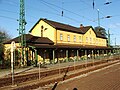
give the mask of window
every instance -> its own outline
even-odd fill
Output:
[[[74,34],[74,42],[76,42],[76,36]]]
[[[61,32],[60,36],[60,40],[63,40],[63,34]]]
[[[101,40],[99,40],[99,46],[101,44]]]
[[[95,38],[93,38],[93,42],[95,45]]]
[[[98,39],[96,39],[96,46],[98,43]]]
[[[90,36],[90,43],[92,43],[92,38]]]
[[[70,42],[70,35],[68,35],[67,38],[68,38],[68,42]]]
[[[88,42],[88,37],[86,37],[86,42]]]
[[[82,42],[82,39],[80,35],[79,38],[79,42]]]
[[[91,30],[90,33],[91,35]]]

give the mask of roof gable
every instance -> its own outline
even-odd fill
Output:
[[[92,26],[87,26],[85,27],[80,27],[81,31],[85,34],[90,28],[95,32]]]
[[[107,38],[103,35],[95,31],[92,26],[84,26],[86,27],[82,26],[84,27],[78,27],[80,28],[69,25],[61,23],[54,21],[46,19],[41,18],[41,20],[40,18],[34,26],[33,26],[29,32],[30,32],[34,29],[32,28],[36,28],[34,27],[42,20],[51,26],[58,30],[61,30],[71,32],[82,34],[85,34],[91,27],[94,32],[95,32],[96,36],[97,37],[101,38],[105,38],[105,39]]]
[[[72,32],[83,34],[84,33],[80,30],[81,29],[70,25],[69,25],[57,22],[51,20],[43,19],[41,19],[43,18],[39,19],[37,23],[33,26],[29,32],[30,32],[34,29],[32,28],[36,28],[34,27],[42,20],[54,28],[58,30],[62,30]]]
[[[107,39],[107,37],[101,33],[100,32],[96,32],[96,35],[97,37]]]

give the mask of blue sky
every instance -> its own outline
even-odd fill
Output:
[[[79,27],[80,24],[82,24],[85,26],[86,26],[90,25],[94,27],[98,26],[98,13],[97,9],[99,9],[100,26],[104,27],[106,30],[106,31],[110,30],[111,36],[111,44],[114,45],[115,45],[115,37],[116,39],[116,44],[119,44],[120,46],[120,9],[120,0],[94,0],[94,10],[92,4],[93,4],[93,0],[25,0],[25,17],[27,22],[26,29],[26,33],[28,33],[28,32],[37,21],[41,18],[45,18],[59,22],[71,25],[77,27]],[[17,19],[19,19],[19,5],[20,0],[0,0],[0,28],[5,30],[8,34],[10,34],[12,38],[13,38],[19,35],[17,30],[19,27]],[[105,5],[106,2],[112,2],[111,4]],[[110,18],[104,18],[107,16],[113,16]],[[62,14],[62,10],[63,12],[63,17]]]

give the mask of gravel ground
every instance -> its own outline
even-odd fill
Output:
[[[82,76],[84,77],[80,77],[76,78],[76,76],[74,79],[62,82],[60,82],[55,90],[120,90],[120,63],[118,64],[110,66],[112,67],[105,68],[99,71],[93,72],[95,73],[90,73],[89,75],[89,73],[85,75]],[[50,89],[40,88],[37,90],[52,90]],[[75,88],[77,89],[74,89]]]

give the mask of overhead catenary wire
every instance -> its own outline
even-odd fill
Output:
[[[64,15],[63,17],[67,18],[68,19],[78,23],[79,22],[81,22],[79,20],[72,18],[68,16]],[[62,16],[61,15],[56,13],[45,11],[47,12],[43,11],[44,12],[49,14],[53,14],[58,16]],[[63,10],[64,10],[61,6],[60,9],[62,9],[62,15],[64,13]],[[58,11],[59,13],[59,10],[51,8],[55,11]],[[47,3],[44,5],[48,4],[46,5],[50,7],[49,5],[51,5]],[[38,9],[35,11],[39,10],[41,9]]]
[[[0,7],[0,11],[4,12],[15,13],[13,14],[18,14],[18,12],[8,10],[4,9],[1,9]]]
[[[48,7],[55,11],[59,12],[60,11],[52,7],[47,3],[43,2],[40,2],[46,5]]]
[[[29,4],[26,5],[26,9],[28,12],[26,13],[27,14],[27,23],[29,23],[27,24],[28,27],[28,24],[31,25],[31,22],[33,24],[35,23],[35,21],[37,21],[41,16],[46,18],[49,18],[50,17],[50,18],[52,17],[52,18],[54,18],[54,16],[53,15],[55,15],[55,19],[56,17],[61,20],[61,16],[63,15],[63,20],[68,19],[66,21],[68,20],[68,21],[71,20],[69,23],[72,21],[74,25],[74,22],[76,22],[77,24],[80,23],[81,17],[82,19],[86,20],[85,23],[88,22],[88,24],[91,24],[93,26],[95,22],[95,25],[97,25],[97,20],[96,20],[96,17],[97,15],[95,17],[92,17],[90,15],[87,16],[87,15],[84,15],[84,13],[79,13],[69,9],[70,9],[66,8],[66,5],[68,5],[69,6],[71,4],[72,5],[73,3],[76,4],[77,3],[78,5],[79,1],[81,1],[80,3],[81,5],[80,6],[83,8],[78,8],[80,11],[81,12],[83,9],[85,12],[88,10],[88,8],[90,8],[91,10],[93,10],[93,11],[91,11],[91,13],[94,13],[94,11],[96,11],[97,9],[100,9],[100,19],[102,19],[101,21],[101,26],[105,27],[105,28],[116,28],[117,27],[120,26],[119,23],[115,22],[114,19],[117,19],[115,17],[119,17],[120,15],[119,15],[119,12],[116,15],[112,15],[112,17],[109,19],[109,21],[107,21],[108,22],[110,21],[110,23],[108,23],[107,25],[106,24],[105,25],[103,20],[104,18],[102,18],[106,16],[106,12],[103,12],[104,10],[101,10],[105,8],[106,9],[107,8],[112,9],[108,7],[111,7],[112,5],[116,5],[115,3],[118,3],[118,1],[120,1],[120,0],[117,0],[117,1],[116,0],[109,0],[109,1],[112,1],[112,3],[109,4],[109,5],[104,5],[104,2],[101,2],[101,3],[97,3],[97,0],[94,0],[94,10],[92,6],[93,0],[70,0],[70,1],[65,1],[65,0],[63,0],[64,1],[64,4],[65,6],[64,7],[58,4],[54,4],[54,2],[57,2],[58,3],[58,1],[54,0],[54,2],[48,2],[48,3],[46,3],[47,2],[47,0],[43,0],[43,1],[46,1],[46,2],[42,2],[42,0],[39,0],[39,2],[41,2],[41,4],[45,5],[47,7],[49,8],[49,10],[46,8],[46,9],[40,8],[42,6],[39,4],[39,6],[36,6],[34,5],[34,6],[31,5]],[[3,0],[3,2],[2,3],[6,3],[6,6],[9,6],[9,7],[12,6],[12,8],[15,7],[16,8],[14,11],[11,9],[0,8],[0,12],[3,12],[1,13],[2,15],[0,15],[0,18],[4,20],[4,19],[7,20],[8,19],[8,20],[11,20],[12,23],[13,21],[16,22],[18,18],[18,15],[17,14],[18,14],[17,8],[18,8],[18,1],[17,1],[16,0],[14,1],[14,0],[8,0],[6,1],[6,0]],[[37,15],[34,15],[30,13],[33,13],[34,11],[36,11]],[[8,12],[10,15],[8,16],[7,14],[3,14]],[[107,11],[108,14],[110,13]],[[51,3],[51,4],[48,4],[48,3]],[[51,5],[51,4],[54,4],[54,5]],[[104,7],[101,7],[101,6],[104,6]],[[97,7],[100,7],[100,8],[97,8]],[[62,11],[63,11],[63,14],[62,14]],[[112,13],[112,14],[115,14],[115,13]],[[93,20],[96,20],[96,21],[93,21]],[[81,6],[84,5],[83,7]],[[62,2],[61,0],[60,2]],[[55,7],[54,5],[56,5]],[[37,7],[39,7],[38,9]],[[89,20],[90,22],[88,22]],[[83,24],[84,22],[82,22]],[[112,27],[113,25],[114,27]],[[71,12],[68,12],[71,11]],[[67,14],[70,13],[70,14]],[[71,16],[70,16],[71,13]],[[78,15],[75,15],[78,14]],[[93,23],[90,23],[93,22]],[[84,3],[82,4],[82,3]],[[103,3],[101,4],[101,3]],[[89,7],[87,8],[87,7]],[[31,12],[30,11],[31,10]],[[88,11],[88,12],[90,12]],[[97,14],[95,13],[95,14]],[[111,15],[111,13],[110,14]],[[3,21],[1,20],[1,21]],[[110,26],[111,25],[111,27]],[[115,29],[115,30],[117,30]],[[113,30],[113,31],[115,31]],[[36,0],[37,1],[37,0]],[[104,0],[105,1],[105,0]],[[82,1],[83,1],[83,2]],[[82,3],[81,2],[82,2]],[[33,3],[34,4],[34,3]],[[29,6],[28,6],[29,5]],[[86,6],[85,5],[86,5]],[[58,7],[57,7],[58,6]],[[36,9],[37,8],[37,9]],[[50,10],[51,9],[51,10]],[[81,10],[80,9],[81,9]],[[68,10],[68,11],[67,11]],[[86,10],[86,11],[85,11]],[[38,13],[37,12],[38,12]],[[75,14],[74,14],[75,13]],[[50,15],[51,14],[51,15]],[[83,15],[82,15],[83,14]],[[16,15],[16,16],[15,16]],[[73,16],[74,15],[74,16]],[[78,16],[78,17],[77,16]],[[77,18],[76,18],[77,17]],[[79,18],[80,17],[80,18]],[[114,18],[114,19],[113,19]],[[106,20],[106,19],[105,19]],[[106,21],[105,21],[106,22]],[[71,24],[72,24],[72,23]],[[2,25],[2,24],[1,24]],[[116,32],[117,32],[117,31]]]
[[[28,7],[26,7],[28,10],[30,8],[32,9],[34,8],[35,10],[34,11],[38,12],[38,11],[41,11],[48,14],[56,15],[56,16],[60,17],[61,15],[60,13],[55,13],[55,12],[45,11],[46,10],[39,9],[34,7],[29,7],[29,8]],[[77,23],[81,21],[78,21],[78,20],[69,17],[65,15],[64,15],[65,18],[69,19],[69,20],[73,20],[74,22],[77,22]],[[34,16],[30,15],[31,17],[35,18]],[[55,10],[56,11],[56,10]],[[37,17],[36,18],[37,18]]]
[[[62,0],[62,7],[61,16],[63,17],[64,14],[63,7],[64,2]]]
[[[63,10],[75,15],[83,18],[89,21],[93,21],[92,20],[86,17],[76,13],[66,9],[56,5],[45,1],[46,0],[41,0],[41,1],[53,6],[60,9],[64,9]]]
[[[41,0],[41,1],[39,0],[38,1],[42,2],[42,3],[53,10],[57,12],[51,12],[51,11],[47,11],[42,9],[40,10],[40,8],[39,9],[34,9],[34,11],[37,11],[37,12],[40,11],[48,14],[53,14],[57,16],[60,16],[60,10],[59,9],[62,9],[63,13],[66,11],[67,12],[71,13],[72,14],[76,15],[76,16],[78,16],[94,23],[98,23],[96,21],[95,22],[92,19],[90,19],[84,16],[82,16],[82,15],[75,13],[74,11],[67,10],[67,9],[54,4],[56,4],[48,3],[47,1],[44,0]],[[64,15],[65,18],[69,19],[75,22],[78,23],[78,22],[80,23],[80,21],[76,19],[74,19],[74,17],[71,17],[69,15]],[[85,4],[90,7],[92,8],[92,6],[86,2],[82,0],[76,0],[76,1],[82,1]],[[17,2],[14,1],[14,2],[13,1],[11,3],[10,2],[8,4],[15,4],[15,6],[17,6]],[[35,20],[37,17],[32,15],[30,15],[26,13],[29,16],[27,17],[28,18],[28,17],[33,17]],[[28,8],[30,11],[31,9],[29,9],[30,7],[25,7]],[[72,3],[74,3],[72,1],[68,1]],[[101,13],[101,11],[100,11],[100,14],[102,14],[103,15],[103,13]],[[96,9],[96,6],[94,8]],[[103,24],[102,26],[104,26]],[[95,0],[94,0],[95,1]],[[65,3],[65,2],[64,2]],[[94,2],[95,3],[95,2]],[[30,5],[31,6],[31,5]],[[9,12],[9,11],[8,11]]]
[[[105,19],[105,17],[106,15],[100,9],[99,12],[102,16],[101,16],[102,18],[99,19]],[[90,7],[91,7],[91,4],[88,4],[87,2],[84,1],[84,0],[79,0]],[[98,12],[98,8],[96,7],[97,5],[96,6],[94,5],[94,10],[96,10]],[[107,27],[102,24],[100,25],[104,27]],[[97,20],[93,20],[93,22],[96,22]],[[94,4],[95,4],[95,0],[94,0]],[[104,5],[104,4],[103,5]],[[103,17],[104,17],[104,18]],[[109,27],[108,28],[109,28]]]
[[[93,1],[92,6],[93,4],[93,10],[95,5],[94,0]]]
[[[52,9],[54,9],[54,11],[59,11],[56,9],[51,7],[48,3],[44,2],[43,1],[44,4]],[[79,21],[67,16],[64,17],[71,20],[72,20],[76,22],[76,21],[79,22],[81,21]],[[14,6],[18,5],[17,4],[18,3],[11,1],[13,2],[8,2],[8,4],[15,4]],[[55,16],[55,14],[56,13],[52,13],[47,11],[47,12],[43,10],[42,12],[49,13],[50,14],[54,14]],[[62,16],[63,14],[63,7],[62,9]],[[30,16],[33,17],[32,15],[28,15],[30,18]],[[7,11],[10,12],[12,11]],[[57,15],[58,15],[60,14],[56,14]],[[61,8],[60,6],[59,8]],[[71,12],[70,10],[69,12]],[[15,13],[15,12],[14,11],[14,13]],[[17,12],[17,14],[18,14],[18,13]],[[75,13],[74,12],[74,14],[75,14]],[[80,15],[79,14],[79,16],[80,16]],[[84,16],[83,17],[84,19]],[[34,16],[34,18],[35,18],[35,17]]]
[[[0,17],[12,20],[17,21],[17,19],[15,18],[10,17],[6,16],[0,15]]]
[[[46,11],[42,9],[43,10],[38,9],[34,9],[34,10],[39,11],[41,11],[48,14],[53,14],[57,16],[60,16],[60,14],[54,13],[50,11]],[[69,17],[68,15],[64,15],[64,18],[68,19],[74,21],[72,22],[80,23],[80,21],[76,19],[72,18],[74,17]],[[59,9],[62,9],[62,14],[64,9],[65,11],[67,10],[69,13],[76,14],[78,16],[82,17],[83,18],[87,18],[83,16],[75,13],[66,9],[65,9],[63,7],[59,7],[58,5]],[[53,6],[55,5],[49,6],[51,5],[45,2],[42,3],[44,4],[48,7],[57,12],[58,12],[60,11],[52,7]],[[30,17],[34,18],[34,19],[38,17],[36,17],[31,15],[27,15]],[[6,10],[6,12],[14,13],[16,12]],[[32,21],[27,21],[29,24],[29,22],[32,23]],[[88,19],[88,21],[92,21],[93,23],[93,21]],[[29,8],[31,7],[27,8],[29,7],[25,7],[30,10]],[[18,3],[14,3],[12,4],[16,4]],[[15,7],[17,6],[15,5],[14,5]],[[15,13],[18,14],[18,12]],[[10,4],[9,2],[8,4]],[[56,5],[55,7],[57,7]],[[32,6],[32,8],[33,8],[33,7]],[[4,16],[4,18],[5,18],[5,17]]]
[[[38,9],[37,11],[41,11],[48,14],[57,15],[55,16],[60,16],[60,14],[55,14],[57,13],[50,12],[43,10]],[[17,21],[17,17],[16,19],[11,17],[5,16],[6,15],[2,16],[4,15],[0,15],[0,17],[13,20],[16,21]],[[11,10],[0,9],[2,11],[11,13],[20,14],[18,12],[10,11]],[[67,16],[63,16],[66,18],[74,21],[76,22],[80,22],[76,20]],[[30,15],[27,16],[34,18],[35,20],[37,17]],[[34,23],[32,21],[28,20],[26,21],[29,23]],[[34,8],[33,6],[32,8]],[[36,8],[35,9],[36,11]]]
[[[66,11],[68,11],[68,12],[81,17],[85,19],[94,23],[96,23],[96,21],[91,20],[93,19],[88,19],[87,17],[83,16],[71,11],[64,8],[58,6],[51,3],[49,3],[43,0],[40,0],[46,3],[51,5],[60,9],[62,9]],[[69,17],[66,18],[68,18],[75,21],[76,22],[77,21],[77,23],[81,21],[75,20]],[[106,27],[103,25],[102,25],[102,26]],[[89,5],[88,3],[87,5]],[[84,2],[84,1],[83,0],[83,2]]]
[[[63,14],[63,10],[67,11],[73,14],[77,14],[75,15],[79,16],[83,18],[87,18],[83,16],[75,13],[61,7],[55,5],[55,7],[59,7],[60,10],[62,8],[62,12]],[[43,0],[45,5],[51,8],[52,9],[54,9],[54,11],[59,11],[57,9],[53,8],[49,5],[52,5],[49,3],[45,3],[47,2]],[[71,20],[72,20],[76,22],[76,21],[79,22],[81,21],[79,21],[67,16],[64,17]],[[14,6],[17,6],[17,3],[12,1],[13,2],[7,2],[7,4],[14,4]],[[42,10],[40,11],[47,13],[52,14],[56,15],[55,14],[56,13],[52,13],[44,10]],[[29,17],[33,17],[32,15],[28,15]],[[86,20],[93,21],[89,19],[88,19]],[[12,11],[7,11],[10,12]],[[60,14],[56,14],[57,15],[58,15]],[[37,11],[38,11],[38,10],[37,9]],[[15,13],[15,12],[14,11],[14,13]],[[35,18],[36,17],[34,17],[34,18]]]
[[[10,5],[18,7],[19,6],[17,2],[15,2],[12,0],[13,1],[5,0],[4,1],[6,4],[12,6]]]

